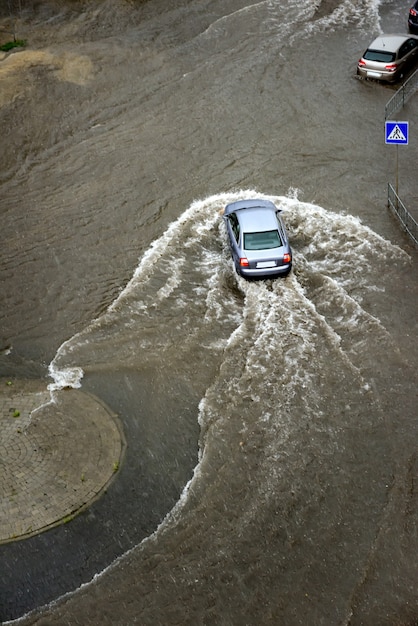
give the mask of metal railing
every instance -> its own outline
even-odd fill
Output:
[[[397,91],[393,96],[388,102],[385,107],[385,120],[389,119],[395,111],[404,106],[407,101],[416,90],[418,87],[418,68],[405,82]]]
[[[392,185],[388,182],[388,206],[395,213],[405,230],[418,247],[418,224],[406,208],[402,201],[400,199]]]

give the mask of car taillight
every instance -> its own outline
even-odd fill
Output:
[[[366,64],[365,60],[362,58],[358,61],[358,65],[361,66],[365,66]]]
[[[289,253],[285,253],[283,256],[283,262],[286,263],[290,263],[291,261],[291,254]]]
[[[409,10],[411,16],[415,16],[417,15],[417,11],[415,9],[411,8],[410,11]]]
[[[240,258],[240,266],[243,267],[249,267],[249,262],[247,258],[243,257],[244,258]]]
[[[388,72],[393,72],[397,69],[397,65],[394,63],[392,63],[385,66],[385,70],[390,71]]]

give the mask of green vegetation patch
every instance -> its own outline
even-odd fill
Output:
[[[11,41],[4,44],[0,46],[0,51],[2,51],[6,52],[16,47],[22,47],[26,46],[26,40],[22,40],[18,39],[17,40]]]

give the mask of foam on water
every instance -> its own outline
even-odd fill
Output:
[[[126,288],[104,314],[61,347],[50,367],[54,390],[63,386],[80,386],[84,370],[117,369],[121,367],[165,368],[185,381],[198,375],[202,358],[213,363],[218,375],[209,377],[196,418],[200,424],[199,462],[175,506],[144,545],[177,521],[190,501],[188,496],[198,492],[213,464],[205,461],[215,450],[255,440],[254,489],[258,494],[240,517],[242,533],[284,483],[296,493],[304,491],[304,473],[313,458],[328,459],[340,443],[341,432],[352,420],[356,429],[356,406],[368,404],[374,421],[381,419],[378,398],[374,397],[372,374],[367,360],[371,336],[386,354],[392,348],[390,335],[378,319],[362,306],[363,297],[372,289],[383,289],[378,280],[387,266],[409,261],[407,255],[350,215],[337,214],[316,205],[299,201],[295,190],[284,196],[265,195],[253,189],[215,195],[193,203],[145,253]],[[229,201],[258,196],[272,201],[282,209],[294,254],[294,271],[285,279],[250,282],[236,276],[227,245],[221,210]],[[349,415],[343,422],[335,416],[345,412]]]
[[[186,378],[196,375],[196,367],[203,356],[217,364],[217,376],[207,380],[207,389],[200,402],[197,418],[201,429],[199,461],[178,502],[150,539],[176,522],[188,503],[190,494],[197,492],[204,481],[206,457],[220,446],[234,446],[237,439],[244,445],[257,432],[255,480],[257,496],[241,517],[242,532],[257,515],[260,506],[267,506],[276,491],[291,480],[293,492],[303,491],[304,469],[314,457],[327,459],[339,444],[341,429],[356,419],[355,406],[368,404],[375,420],[381,420],[378,399],[373,396],[373,379],[367,359],[371,337],[386,353],[391,347],[391,338],[381,322],[362,306],[363,299],[370,289],[382,289],[378,279],[390,264],[408,262],[407,255],[349,215],[336,214],[316,205],[300,201],[294,191],[285,196],[265,195],[252,189],[220,194],[193,203],[146,252],[127,287],[105,314],[60,348],[50,368],[56,389],[61,385],[80,385],[83,369],[117,368],[125,365],[175,368],[178,376]],[[220,211],[227,202],[254,196],[271,200],[282,209],[294,254],[294,269],[286,279],[249,282],[236,276],[230,256]],[[346,412],[351,416],[342,421],[335,415]]]
[[[302,339],[302,345],[309,345],[307,334],[323,325],[336,344],[341,342],[341,333],[371,323],[379,327],[379,322],[361,308],[362,299],[369,290],[380,288],[376,281],[378,267],[389,263],[407,261],[407,255],[349,215],[337,214],[315,205],[299,201],[294,191],[287,196],[263,195],[252,189],[238,192],[218,194],[193,203],[144,254],[130,282],[105,313],[60,347],[49,369],[53,382],[51,389],[80,386],[84,367],[117,367],[121,363],[135,365],[137,356],[132,349],[151,350],[158,356],[158,350],[191,334],[203,324],[212,341],[219,341],[209,324],[227,319],[237,328],[241,319],[252,318],[255,353],[253,361],[261,363],[261,355],[270,352],[267,347],[258,350],[271,328],[282,328],[284,319],[286,332]],[[251,283],[235,276],[229,253],[220,211],[229,202],[252,195],[271,200],[282,209],[294,253],[294,271],[287,281],[282,280]],[[238,334],[234,331],[225,341],[230,345]],[[240,292],[244,301],[243,307],[237,296]]]

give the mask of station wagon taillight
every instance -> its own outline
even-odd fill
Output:
[[[240,258],[240,266],[243,267],[249,267],[249,262],[247,258],[243,257],[244,258]]]

